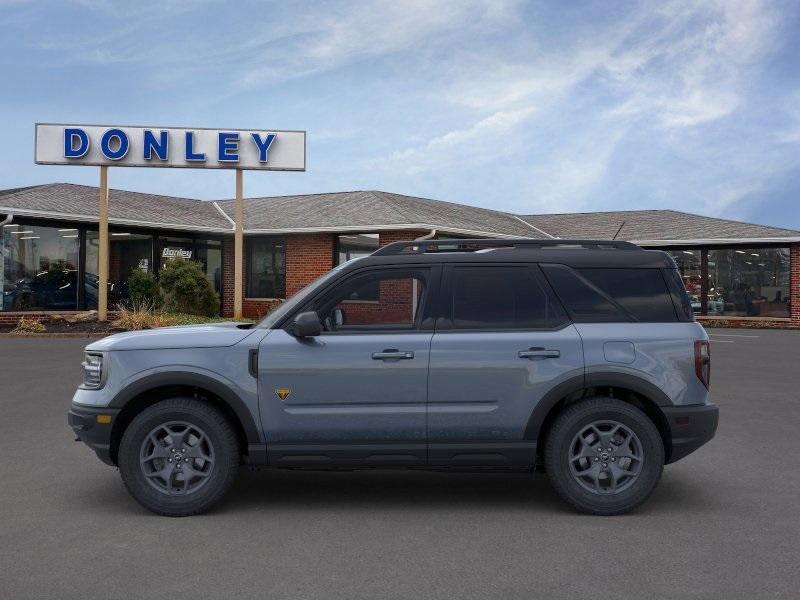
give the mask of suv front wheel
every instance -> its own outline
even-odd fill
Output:
[[[158,514],[170,516],[187,516],[205,511],[222,498],[234,481],[238,468],[240,456],[236,435],[227,419],[218,410],[202,401],[191,398],[172,398],[154,404],[137,415],[125,430],[119,448],[118,463],[123,481],[132,496],[146,508]]]
[[[545,449],[545,464],[549,478],[559,495],[575,508],[586,513],[598,515],[611,515],[629,512],[647,499],[659,481],[664,466],[664,449],[662,439],[655,425],[640,409],[617,399],[598,397],[583,400],[567,407],[556,418],[548,434]]]

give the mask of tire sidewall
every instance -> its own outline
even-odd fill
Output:
[[[664,449],[660,434],[654,424],[641,410],[624,402],[612,399],[598,399],[584,402],[569,408],[557,419],[548,437],[546,449],[546,463],[548,474],[557,492],[572,505],[582,511],[597,514],[617,514],[630,511],[645,501],[656,487],[662,473],[664,462]],[[569,461],[570,446],[575,436],[590,423],[609,419],[621,423],[632,430],[640,440],[644,458],[641,472],[631,486],[616,494],[596,494],[582,487],[574,478],[571,472]]]
[[[126,429],[120,444],[118,462],[123,481],[131,494],[139,503],[155,513],[176,516],[202,512],[218,501],[227,490],[235,476],[239,460],[238,445],[231,429],[220,414],[210,406],[195,400],[180,399],[163,401],[150,407],[137,416]],[[201,488],[185,496],[180,495],[170,496],[155,489],[147,480],[140,466],[139,459],[142,443],[152,430],[171,421],[183,421],[201,428],[209,438],[215,453],[211,476]]]

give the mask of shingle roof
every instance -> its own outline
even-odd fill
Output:
[[[662,240],[670,241],[718,239],[735,240],[777,238],[800,238],[800,231],[766,226],[698,215],[671,210],[642,210],[638,211],[624,211],[530,215],[520,216],[527,222],[561,238],[615,239],[638,242]]]
[[[549,237],[507,213],[447,202],[378,191],[354,191],[322,194],[275,197],[249,198],[245,200],[245,229],[259,231],[324,229],[341,230],[378,230],[384,228],[434,228],[453,233],[541,238]],[[217,203],[232,219],[234,215],[234,200],[224,200]]]
[[[355,191],[307,195],[251,198],[245,200],[245,231],[250,232],[290,232],[313,231],[364,232],[392,229],[437,229],[446,234],[510,237],[547,238],[617,239],[638,242],[669,242],[674,244],[704,240],[736,241],[782,239],[800,240],[800,231],[759,225],[668,210],[653,210],[527,215],[517,216],[504,212],[447,202],[378,191]],[[110,189],[110,222],[116,224],[150,226],[158,228],[221,232],[231,232],[234,214],[234,200],[223,200],[216,203],[192,199]],[[96,221],[98,213],[98,187],[57,183],[0,190],[0,212],[71,220]]]
[[[109,193],[109,222],[132,225],[151,225],[156,227],[201,230],[231,230],[231,223],[209,202],[191,199],[111,189]],[[16,214],[38,215],[93,221],[98,219],[98,187],[58,183],[0,191],[0,210],[12,209]]]

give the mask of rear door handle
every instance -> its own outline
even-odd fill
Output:
[[[394,349],[386,349],[380,352],[375,352],[371,354],[373,360],[409,360],[414,358],[414,351],[402,351]]]
[[[519,351],[518,354],[519,358],[534,360],[541,360],[549,358],[560,358],[560,351],[556,350],[541,348],[531,348],[527,350]]]

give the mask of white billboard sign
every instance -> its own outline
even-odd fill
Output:
[[[35,163],[40,164],[99,166],[243,169],[285,171],[305,171],[306,135],[304,131],[257,130],[86,125],[37,123],[35,127]]]

